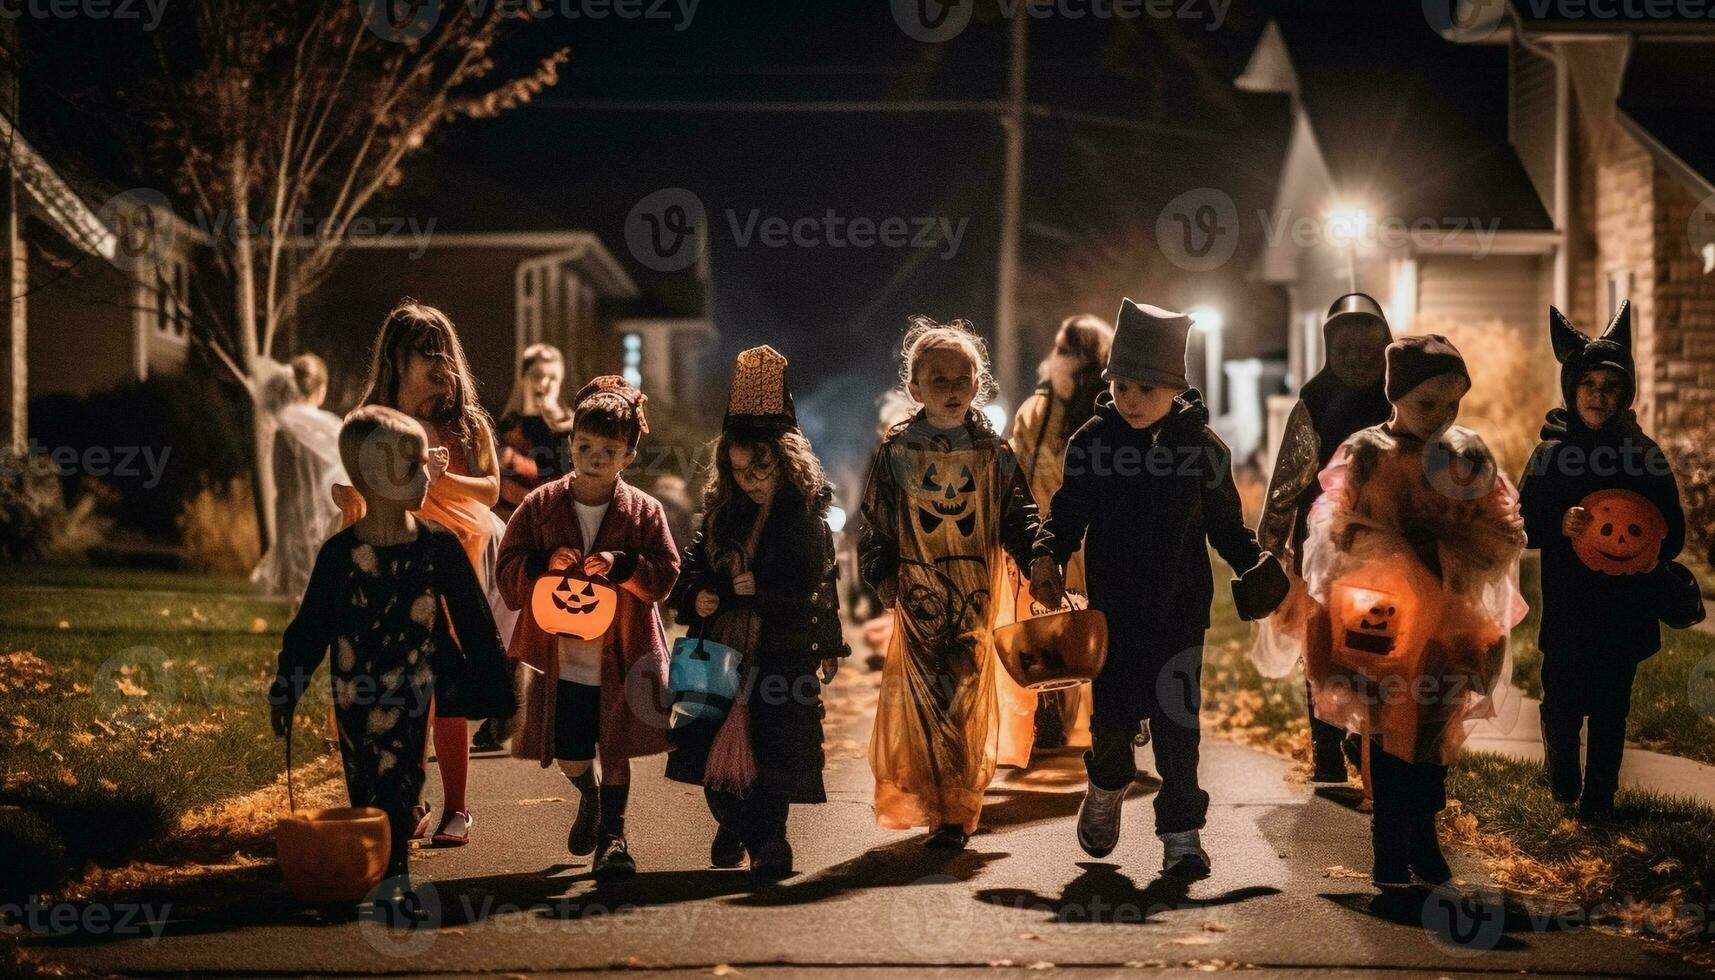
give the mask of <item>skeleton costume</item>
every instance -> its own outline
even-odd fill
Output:
[[[514,709],[513,677],[485,596],[455,534],[429,521],[420,519],[415,540],[387,546],[366,545],[349,527],[330,538],[320,550],[301,607],[284,634],[270,700],[295,705],[330,645],[334,648],[330,670],[342,763],[351,806],[376,806],[388,814],[393,844],[388,875],[402,875],[416,818],[413,813],[424,783],[424,745],[431,694],[442,716],[506,717]]]
[[[968,834],[977,827],[984,793],[999,760],[998,662],[992,639],[997,602],[1009,585],[1002,551],[1027,568],[1037,530],[1037,509],[1013,452],[973,408],[961,428],[935,429],[922,410],[890,432],[872,462],[862,506],[866,527],[859,554],[863,577],[895,610],[895,626],[887,655],[869,756],[876,781],[875,809],[880,825],[896,829],[958,825]]]

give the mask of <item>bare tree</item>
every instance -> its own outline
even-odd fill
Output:
[[[231,292],[198,313],[200,338],[249,393],[253,406],[258,505],[266,540],[273,540],[272,428],[261,401],[275,343],[300,304],[329,274],[353,226],[382,189],[398,184],[402,165],[444,122],[493,116],[523,104],[554,81],[567,53],[563,48],[533,63],[525,74],[496,79],[494,52],[505,31],[540,14],[538,0],[491,3],[429,1],[417,4],[410,23],[392,22],[392,0],[196,0],[185,45],[158,44],[163,82],[152,122],[157,148],[183,196],[208,219],[214,261]]]

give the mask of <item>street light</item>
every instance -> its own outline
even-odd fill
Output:
[[[1364,240],[1368,233],[1370,222],[1370,213],[1366,208],[1352,203],[1335,203],[1326,214],[1327,232],[1329,240],[1344,251],[1347,267],[1349,292],[1356,292],[1354,251],[1358,243]]]
[[[1204,356],[1204,391],[1211,416],[1217,418],[1221,415],[1222,386],[1223,382],[1223,339],[1224,315],[1216,308],[1209,306],[1198,306],[1189,310],[1187,315],[1191,317],[1194,327],[1202,337]]]

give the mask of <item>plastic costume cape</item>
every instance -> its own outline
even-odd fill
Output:
[[[276,483],[275,540],[251,574],[251,581],[267,595],[285,597],[296,606],[301,600],[320,549],[326,540],[341,529],[340,510],[329,494],[335,483],[349,483],[338,449],[338,436],[342,422],[338,416],[302,401],[285,406],[275,415],[274,474]]]
[[[1510,631],[1528,611],[1518,589],[1518,559],[1525,542],[1517,492],[1477,433],[1455,426],[1428,444],[1375,427],[1360,431],[1343,444],[1319,477],[1323,491],[1311,510],[1303,566],[1303,586],[1261,628],[1282,655],[1302,649],[1318,718],[1357,734],[1381,736],[1383,751],[1410,762],[1450,763],[1476,722],[1492,718],[1503,731],[1510,729],[1519,705],[1511,690]]]
[[[1012,606],[1002,532],[1035,508],[1008,445],[991,433],[976,431],[972,440],[958,447],[924,423],[921,413],[883,444],[872,466],[862,510],[871,530],[897,547],[895,625],[887,652],[869,754],[876,783],[874,806],[879,825],[892,829],[955,824],[972,833],[978,824],[985,791],[999,763],[1025,765],[1032,738],[1029,729],[1035,694],[1013,683],[999,664],[991,635],[999,617]],[[1022,728],[1002,738],[1002,725]],[[1001,684],[1011,685],[1010,698],[999,694]],[[1003,713],[1003,701],[1015,706]]]

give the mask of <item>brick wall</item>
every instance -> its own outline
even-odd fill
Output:
[[[1694,249],[1689,223],[1700,202],[1685,185],[1658,168],[1655,177],[1655,237],[1654,272],[1656,305],[1652,370],[1655,398],[1651,420],[1657,428],[1671,434],[1699,430],[1715,422],[1715,274],[1705,274],[1702,257]]]

